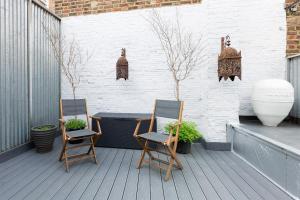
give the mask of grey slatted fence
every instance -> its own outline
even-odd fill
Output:
[[[57,121],[59,113],[58,105],[60,93],[60,68],[58,63],[55,59],[49,41],[45,33],[41,27],[42,20],[48,23],[54,24],[55,26],[60,27],[60,19],[46,9],[36,1],[24,0],[0,0],[0,99],[0,153],[29,142],[30,130],[32,126],[51,123],[57,125]]]
[[[49,41],[48,37],[49,33],[45,29],[46,24],[51,30],[60,30],[60,19],[50,14],[47,10],[43,9],[39,6],[37,4],[33,4],[32,9],[32,52],[33,57],[31,61],[32,71],[32,122],[33,126],[45,123],[53,123],[57,124],[59,116],[58,104],[59,100],[60,88],[60,71],[58,62],[54,56],[53,49]]]
[[[295,93],[295,102],[294,104],[291,112],[290,115],[295,118],[300,119],[300,80],[300,55],[296,55],[288,58],[288,78],[292,85],[293,85]]]

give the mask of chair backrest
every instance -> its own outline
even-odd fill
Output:
[[[175,119],[181,120],[182,111],[183,107],[183,102],[181,101],[162,100],[161,100],[156,100],[154,113],[155,117],[161,117]]]
[[[84,99],[62,99],[61,102],[61,115],[64,116],[69,116],[82,115],[86,115],[87,113],[86,100]]]

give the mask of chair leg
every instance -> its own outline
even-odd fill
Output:
[[[183,167],[180,161],[177,157],[176,155],[174,158],[176,162],[179,169],[182,170],[183,168]]]
[[[140,169],[144,159],[146,151],[144,146],[144,149],[138,162],[137,169]]]
[[[63,159],[64,154],[66,150],[66,148],[65,150],[67,142],[65,140],[63,146],[63,147],[60,154],[59,161],[62,161]]]
[[[67,172],[69,172],[69,166],[68,159],[66,151],[65,150],[64,155],[65,167]]]
[[[173,169],[174,159],[172,158],[171,157],[169,165],[167,169],[165,178],[163,179],[166,181],[168,181],[170,178],[172,167]]]
[[[94,158],[95,163],[98,164],[96,157],[96,154],[94,144],[93,139],[94,138],[90,137],[91,144],[90,148],[92,151]],[[89,152],[88,153],[89,155]]]
[[[177,158],[176,151],[173,147],[173,149],[169,146],[168,145],[168,149],[170,153],[172,158],[174,159],[177,164],[178,168],[182,170],[183,168],[183,167],[179,159]]]

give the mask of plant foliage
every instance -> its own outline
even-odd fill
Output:
[[[180,128],[179,133],[179,141],[187,142],[191,143],[196,140],[200,138],[202,138],[202,134],[198,131],[196,123],[188,121],[183,121]],[[169,132],[170,133],[172,127],[176,127],[177,123],[178,122],[174,122],[172,123],[168,123],[165,127],[165,131]],[[176,133],[176,128],[173,128],[173,135],[177,134]]]
[[[53,125],[43,125],[41,126],[35,127],[31,130],[38,131],[48,131],[56,127]]]
[[[85,128],[86,126],[86,122],[84,120],[80,119],[71,119],[67,121],[65,125],[65,127],[67,131],[80,130]]]

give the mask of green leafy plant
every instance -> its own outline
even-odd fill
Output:
[[[43,125],[41,126],[40,126],[32,128],[32,130],[37,131],[48,131],[56,127],[53,125]]]
[[[78,119],[71,119],[67,121],[65,125],[65,127],[67,131],[78,130],[84,129],[86,126],[86,122],[84,120]]]
[[[198,131],[196,123],[188,121],[183,121],[180,128],[179,133],[179,141],[187,142],[191,143],[196,140],[200,138],[202,138],[202,134]],[[165,131],[170,132],[173,126],[173,135],[177,134],[176,133],[176,129],[177,121],[176,123],[172,122],[174,123],[168,123],[165,127]]]

